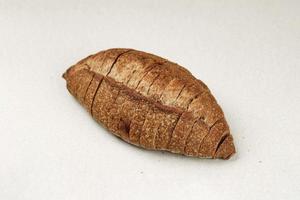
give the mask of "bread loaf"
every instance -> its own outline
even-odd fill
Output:
[[[68,69],[63,76],[67,82],[67,87],[69,91],[86,109],[94,119],[115,135],[131,144],[148,149],[157,150],[164,150],[189,156],[205,158],[216,158],[229,159],[235,152],[235,147],[223,112],[208,88],[203,82],[195,78],[189,71],[175,63],[154,55],[137,50],[120,48],[106,50],[90,56],[80,61]]]

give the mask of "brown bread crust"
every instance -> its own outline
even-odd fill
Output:
[[[189,156],[228,159],[235,153],[235,149],[224,114],[222,110],[206,85],[201,81],[197,79],[186,69],[174,63],[160,57],[147,53],[131,49],[108,49],[83,59],[68,69],[63,76],[67,82],[67,87],[70,92],[91,114],[96,121],[100,123],[115,135],[130,143],[147,149],[164,150]]]

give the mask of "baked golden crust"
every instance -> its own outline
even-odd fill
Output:
[[[222,110],[206,85],[201,81],[197,79],[186,69],[163,58],[147,53],[131,49],[109,49],[87,57],[71,67],[63,75],[67,82],[67,87],[71,94],[90,112],[94,119],[116,135],[129,143],[148,149],[165,150],[190,156],[210,158],[219,158],[228,159],[235,151],[232,138]]]

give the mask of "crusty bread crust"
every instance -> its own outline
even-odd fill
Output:
[[[96,121],[100,123],[115,135],[130,143],[147,149],[164,150],[189,156],[228,159],[235,153],[235,149],[224,114],[222,110],[206,85],[201,81],[197,79],[187,70],[179,65],[157,56],[147,53],[131,49],[109,49],[87,57],[69,68],[63,76],[67,82],[67,87],[70,92],[91,114]]]

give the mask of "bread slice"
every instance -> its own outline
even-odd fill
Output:
[[[134,145],[148,149],[157,150],[163,150],[195,157],[228,159],[235,153],[235,149],[228,125],[222,110],[206,85],[201,81],[195,78],[189,71],[175,63],[154,55],[132,49],[120,49],[109,49],[87,57],[69,68],[63,75],[67,82],[67,87],[71,94],[91,113],[92,117],[115,135]]]

